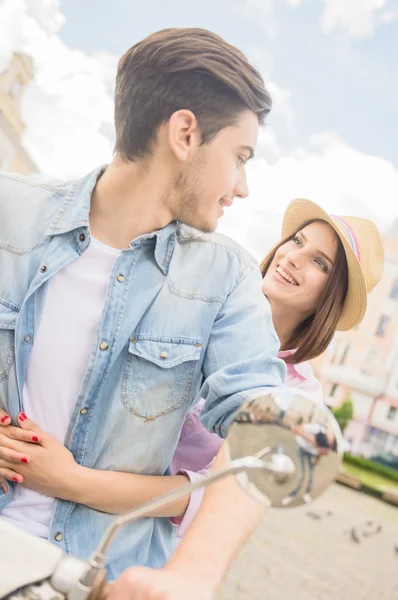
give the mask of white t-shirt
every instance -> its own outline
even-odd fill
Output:
[[[63,444],[69,423],[87,368],[97,328],[101,318],[108,284],[114,264],[121,251],[105,245],[92,238],[90,244],[80,257],[55,275],[48,281],[42,318],[35,336],[33,346],[29,360],[23,391],[23,410],[39,427],[55,436]],[[1,516],[41,537],[47,538],[54,500],[16,484],[12,501],[3,509]]]
[[[296,435],[296,443],[307,452],[315,456],[319,455],[319,450],[318,446],[311,443],[300,435]],[[303,427],[304,432],[309,435],[314,436],[322,431],[325,432],[325,429],[317,423],[306,423]]]

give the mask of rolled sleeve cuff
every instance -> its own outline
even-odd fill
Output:
[[[182,539],[195,517],[202,501],[204,492],[204,488],[203,488],[192,491],[190,498],[189,503],[184,515],[181,517],[174,517],[169,520],[174,524],[178,526],[178,538]],[[203,474],[182,469],[177,472],[177,474],[184,475],[189,479],[191,483],[195,483],[203,478]]]

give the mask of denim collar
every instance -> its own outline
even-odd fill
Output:
[[[64,193],[65,199],[61,208],[53,221],[46,231],[46,235],[53,236],[63,234],[83,227],[89,229],[89,216],[91,197],[98,180],[107,168],[107,165],[102,165],[76,182],[71,182],[70,187]],[[178,222],[172,222],[163,228],[153,232],[141,236],[130,243],[130,248],[132,248],[144,239],[156,238],[154,254],[157,263],[163,273],[167,275],[175,244],[178,225]]]

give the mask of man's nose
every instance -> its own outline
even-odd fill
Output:
[[[234,197],[243,199],[247,197],[248,197],[249,193],[246,174],[244,172],[240,178],[237,183],[234,190]]]

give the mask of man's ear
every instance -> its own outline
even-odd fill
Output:
[[[194,154],[201,143],[201,136],[196,117],[191,110],[181,109],[172,114],[168,123],[168,141],[170,149],[177,159],[182,162],[188,160]]]

